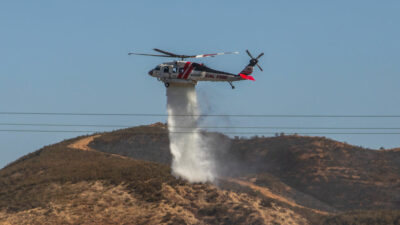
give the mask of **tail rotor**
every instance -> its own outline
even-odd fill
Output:
[[[251,66],[257,66],[262,72],[263,70],[259,64],[258,63],[258,59],[262,57],[264,54],[265,53],[261,53],[255,58],[253,57],[251,53],[247,50],[246,51],[246,52],[249,56],[251,58],[250,63]]]

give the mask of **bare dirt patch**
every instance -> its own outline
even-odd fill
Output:
[[[90,142],[91,142],[96,138],[102,136],[100,135],[94,135],[92,136],[88,136],[90,137],[83,138],[67,146],[70,148],[72,148],[87,151],[96,151],[88,146]]]

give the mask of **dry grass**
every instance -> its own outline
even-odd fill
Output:
[[[256,185],[251,182],[246,181],[237,179],[230,179],[227,181],[236,183],[242,186],[248,187],[255,191],[256,191],[268,198],[273,199],[282,203],[284,203],[296,208],[307,209],[312,211],[315,213],[323,215],[329,215],[329,213],[324,211],[308,208],[298,204],[294,201],[291,199],[286,198],[280,195],[276,194],[272,192],[268,188],[259,186]]]
[[[244,176],[241,180],[236,179],[228,185],[221,185],[224,191],[210,184],[192,184],[173,178],[169,165],[168,137],[165,125],[156,124],[148,127],[144,126],[93,136],[80,137],[49,146],[23,157],[0,171],[0,224],[345,224],[395,224],[400,222],[400,213],[396,211],[360,211],[352,213],[333,214],[327,215],[309,208],[337,212],[337,210],[398,207],[398,201],[392,199],[399,191],[400,151],[373,151],[322,138],[287,136],[271,138],[234,139],[229,140],[221,134],[219,139],[231,145],[231,149],[216,156],[220,164],[226,165],[226,172],[232,172],[233,176]],[[120,156],[119,154],[145,160],[160,162],[165,164],[153,163]]]
[[[262,198],[232,191],[220,190],[210,184],[189,184],[171,176],[170,168],[164,165],[126,158],[114,157],[113,155],[86,149],[93,137],[81,137],[47,147],[24,157],[0,171],[0,224],[7,224],[264,224],[277,223],[306,224],[307,220],[297,213],[289,209],[285,209],[277,204],[266,204]]]
[[[15,212],[0,212],[0,224],[7,224],[307,224],[306,219],[289,209],[273,204],[267,207],[263,205],[261,200],[246,194],[239,194],[229,191],[221,191],[209,185],[178,185],[174,187],[166,184],[162,187],[163,200],[156,202],[150,202],[135,198],[126,185],[111,185],[100,182],[78,182],[80,183],[59,185],[53,184],[49,189],[57,190],[68,194],[56,200],[49,202],[46,206]]]

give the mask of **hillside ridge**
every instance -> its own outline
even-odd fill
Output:
[[[314,209],[311,209],[307,207],[300,205],[296,203],[292,200],[271,192],[268,188],[258,186],[250,182],[237,178],[235,179],[231,178],[226,181],[231,182],[241,185],[239,186],[247,187],[255,191],[260,193],[268,198],[275,200],[279,202],[285,203],[293,207],[295,207],[307,209],[319,214],[325,215],[329,215],[329,213],[327,212],[322,211]],[[79,139],[72,143],[68,145],[69,148],[73,148],[85,151],[98,151],[88,146],[95,138],[98,138],[102,136],[98,134],[90,136]],[[155,125],[150,125],[150,127],[155,127],[159,125],[160,124],[153,124]],[[226,179],[221,177],[220,179]]]
[[[45,147],[20,158],[0,170],[0,223],[19,224],[54,224],[58,223],[71,224],[81,223],[90,224],[110,224],[114,223],[139,224],[336,224],[340,221],[352,222],[356,224],[361,221],[375,221],[377,225],[384,220],[386,225],[400,221],[400,198],[399,194],[400,170],[400,152],[391,150],[370,150],[321,137],[286,136],[272,137],[230,138],[222,134],[213,132],[203,132],[204,137],[214,141],[212,145],[217,163],[224,166],[218,170],[220,177],[217,181],[217,186],[212,184],[192,184],[171,176],[168,131],[165,124],[158,123],[148,126],[142,126],[78,137]]]

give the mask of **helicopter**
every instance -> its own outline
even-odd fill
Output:
[[[149,75],[157,78],[158,80],[163,82],[167,89],[172,84],[187,84],[196,85],[200,81],[219,81],[228,82],[233,90],[236,87],[231,83],[235,81],[250,80],[255,81],[254,77],[251,75],[253,71],[253,67],[256,66],[262,71],[264,70],[258,64],[258,59],[264,55],[264,53],[260,53],[257,57],[253,57],[251,53],[247,50],[246,51],[250,58],[251,58],[249,63],[240,73],[236,74],[226,72],[213,69],[210,68],[201,63],[185,61],[188,58],[195,58],[212,57],[229,54],[237,54],[240,52],[226,52],[210,54],[190,55],[181,55],[154,48],[153,50],[163,54],[149,54],[129,52],[128,55],[135,55],[148,56],[172,58],[179,58],[179,61],[167,62],[158,65],[153,69],[148,72]]]

